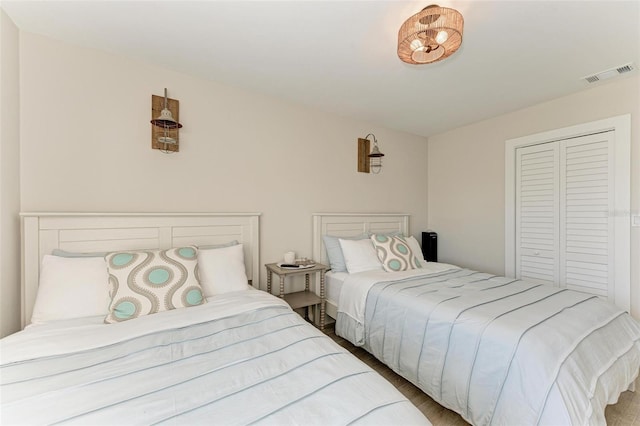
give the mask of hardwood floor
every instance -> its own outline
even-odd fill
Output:
[[[415,386],[391,370],[363,349],[355,346],[334,333],[333,323],[325,328],[325,333],[337,343],[348,350],[384,377],[392,384],[424,414],[434,426],[446,426],[469,425],[459,414],[441,406]],[[617,404],[608,406],[605,413],[608,426],[640,426],[640,377],[636,382],[636,392],[625,392],[621,395]]]

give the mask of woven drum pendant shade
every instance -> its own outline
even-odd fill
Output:
[[[398,34],[398,56],[404,62],[412,64],[426,64],[445,59],[454,53],[461,46],[464,22],[462,15],[456,10],[435,5],[431,5],[406,20],[401,27]]]

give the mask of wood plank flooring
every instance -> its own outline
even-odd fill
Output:
[[[434,426],[446,426],[469,425],[459,414],[441,406],[415,386],[391,370],[363,349],[355,346],[334,333],[333,323],[325,328],[325,333],[337,343],[348,350],[384,377],[392,384],[424,414]],[[608,426],[640,426],[640,377],[636,382],[636,392],[625,392],[621,395],[617,404],[607,406],[605,414]]]

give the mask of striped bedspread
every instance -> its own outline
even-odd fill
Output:
[[[263,292],[249,290],[221,296],[202,306],[171,311],[117,324],[105,325],[98,322],[35,327],[5,338],[0,343],[2,362],[0,368],[1,424],[47,424],[66,423],[90,425],[107,424],[291,424],[429,424],[426,418],[388,382],[316,329],[305,322],[282,301]]]
[[[561,425],[605,424],[604,407],[616,401],[620,393],[628,388],[640,371],[640,325],[625,312],[592,295],[458,268],[443,271],[440,267],[438,271],[415,271],[401,274],[392,280],[386,272],[357,273],[345,280],[340,301],[348,306],[338,308],[337,334],[362,345],[383,362],[415,384],[441,404],[459,413],[468,421],[477,425]]]

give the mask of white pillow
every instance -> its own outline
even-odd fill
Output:
[[[202,249],[198,251],[198,266],[200,283],[203,289],[205,297],[236,291],[245,290],[248,288],[248,280],[245,269],[243,244],[232,245],[234,246],[212,249]]]
[[[409,236],[404,238],[414,255],[418,260],[419,262],[424,261],[424,258],[422,250],[420,245],[416,238],[412,236]]]
[[[51,321],[101,315],[107,315],[110,301],[108,279],[107,263],[102,257],[70,258],[48,255],[44,255],[40,272],[38,291],[31,320],[31,324],[41,324]]]
[[[382,270],[382,265],[378,258],[378,257],[370,239],[357,240],[339,239],[346,265],[347,271],[350,273],[354,273],[372,270]]]

